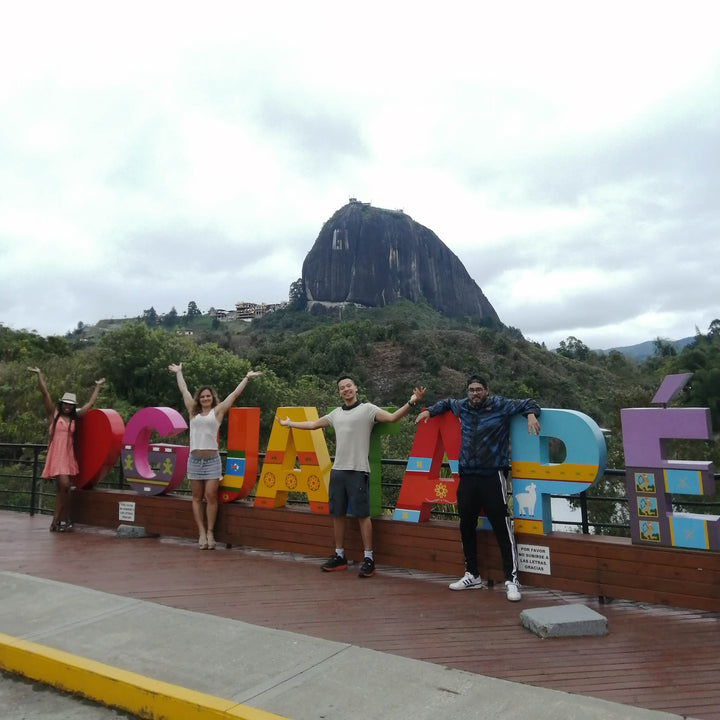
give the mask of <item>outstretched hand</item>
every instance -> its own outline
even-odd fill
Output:
[[[290,426],[290,418],[286,416],[284,420],[278,416],[276,416],[275,419],[281,426],[288,427]]]
[[[245,376],[248,380],[258,376],[262,375],[262,371],[249,371]]]
[[[167,369],[171,372],[176,373],[176,374],[182,371],[182,363],[178,363],[180,364],[170,364]]]
[[[420,388],[415,387],[412,395],[409,401],[413,404],[419,401],[424,397],[426,390],[424,386]]]
[[[27,367],[27,370],[31,372],[35,373],[39,375],[41,374],[41,371],[39,367]]]

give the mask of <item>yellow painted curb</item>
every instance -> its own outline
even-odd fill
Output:
[[[195,720],[288,720],[281,716],[234,702],[160,681],[45,646],[19,639],[0,633],[0,669],[82,696],[106,706],[118,708],[149,720]]]

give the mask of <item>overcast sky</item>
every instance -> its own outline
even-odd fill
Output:
[[[553,349],[571,334],[595,349],[690,336],[720,316],[720,46],[715,2],[405,2],[152,2],[3,2],[0,28],[0,324],[56,335],[107,317],[135,317],[147,309],[183,312],[193,299],[201,310],[233,307],[238,300],[283,302],[324,222],[352,196],[382,208],[400,209],[433,231],[458,256],[505,323]]]

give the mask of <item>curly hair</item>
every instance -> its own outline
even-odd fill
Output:
[[[219,400],[215,390],[210,386],[203,386],[198,389],[193,397],[192,416],[194,416],[200,413],[201,409],[199,398],[201,393],[207,389],[211,394],[213,399],[212,405],[213,409],[219,402]]]

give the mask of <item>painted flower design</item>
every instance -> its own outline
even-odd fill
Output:
[[[274,486],[276,481],[276,478],[274,474],[268,471],[263,477],[263,482],[266,487],[270,488]]]

